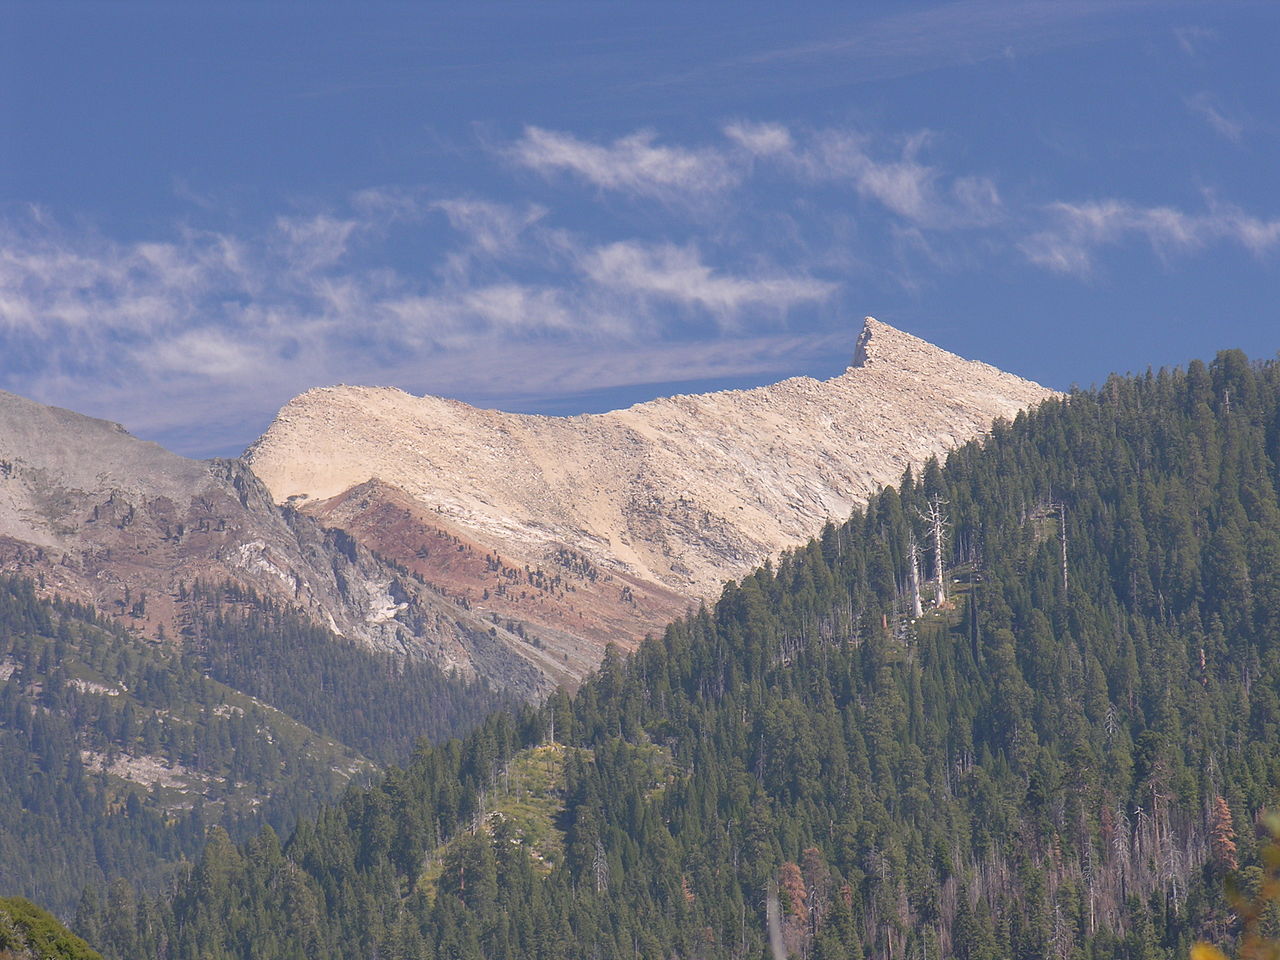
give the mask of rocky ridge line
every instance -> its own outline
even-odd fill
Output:
[[[1052,391],[982,363],[965,360],[868,317],[856,341],[853,363],[842,375],[826,381],[797,377],[760,388],[668,397],[603,414],[553,418],[477,409],[459,401],[376,387],[337,386],[310,390],[289,402],[244,457],[280,503],[292,503],[365,537],[357,509],[324,505],[371,481],[404,494],[428,520],[514,563],[545,564],[568,548],[611,574],[691,600],[713,596],[723,582],[817,533],[828,519],[841,519],[880,484],[897,481],[904,470],[985,432],[993,422],[1053,395]],[[572,633],[578,610],[561,626]],[[484,605],[479,589],[469,598]]]

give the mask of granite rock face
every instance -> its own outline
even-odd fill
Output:
[[[693,603],[715,596],[723,582],[818,533],[828,520],[841,520],[878,485],[899,480],[903,470],[986,432],[993,423],[1052,395],[1052,391],[982,363],[970,362],[871,318],[865,319],[846,373],[827,381],[798,377],[760,388],[665,398],[600,415],[545,417],[478,409],[452,399],[413,396],[397,389],[346,386],[312,389],[289,402],[244,458],[276,500],[350,531],[356,539],[405,565],[460,603],[533,641],[536,650],[575,675],[597,660],[607,641],[630,646]]]

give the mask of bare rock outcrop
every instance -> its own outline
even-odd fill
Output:
[[[801,377],[755,389],[670,397],[603,414],[558,418],[482,410],[451,399],[414,396],[393,388],[341,386],[310,390],[289,402],[244,458],[277,499],[350,530],[363,541],[446,587],[491,619],[532,623],[564,662],[584,644],[599,651],[603,637],[629,645],[687,603],[715,595],[723,581],[818,533],[828,519],[842,519],[878,485],[897,481],[904,470],[985,432],[991,424],[1053,394],[1042,386],[953,354],[867,317],[846,373],[825,382]],[[517,593],[538,594],[533,582],[555,577],[575,564],[611,585],[592,609],[584,586],[541,592],[542,612],[497,595],[503,569],[520,571]],[[444,533],[457,551],[487,558],[478,573],[446,572],[425,541]],[[408,518],[394,536],[366,511],[386,517],[389,503]]]

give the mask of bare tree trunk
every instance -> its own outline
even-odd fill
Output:
[[[1062,578],[1064,595],[1068,589],[1068,548],[1067,529],[1066,506],[1063,502],[1059,506]]]
[[[601,840],[596,838],[594,861],[595,884],[597,893],[602,892],[607,888],[609,875],[607,858]]]
[[[920,512],[920,516],[929,524],[934,550],[936,604],[940,606],[946,601],[945,589],[943,553],[947,535],[946,530],[949,519],[944,510],[945,505],[941,497],[935,495],[929,502],[927,511]]]
[[[919,619],[923,613],[920,588],[920,574],[917,542],[913,534],[910,540],[909,548],[910,566],[910,578],[911,584],[913,617]]]

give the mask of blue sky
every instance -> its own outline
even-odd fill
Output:
[[[861,317],[869,314],[960,353],[1060,388],[1238,347],[1267,358],[1280,351],[1280,4],[1210,2],[970,2],[943,4],[496,4],[76,3],[0,4],[0,387],[113,420],[189,455],[237,454],[286,400],[311,385],[382,383],[508,409],[559,414],[608,409],[666,393],[752,385],[794,375],[833,376],[846,366]]]

